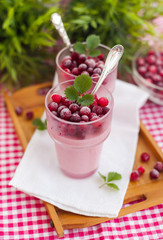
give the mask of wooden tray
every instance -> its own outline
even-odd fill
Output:
[[[159,204],[163,202],[163,191],[161,190],[163,185],[163,174],[161,174],[159,180],[150,180],[149,176],[149,172],[153,167],[156,161],[163,161],[163,153],[154,140],[141,121],[140,124],[140,130],[136,154],[135,159],[134,170],[140,165],[144,166],[146,170],[140,180],[136,182],[130,182],[128,189],[125,196],[123,208],[120,211],[118,217],[150,207]],[[34,118],[41,117],[44,110],[44,101],[45,95],[43,96],[38,95],[37,90],[44,88],[51,87],[51,83],[43,83],[45,84],[34,85],[20,90],[11,95],[4,93],[5,100],[16,130],[24,151],[35,129],[33,125],[31,120],[25,120],[25,112],[30,110],[34,112]],[[46,209],[59,237],[64,237],[64,229],[81,228],[91,226],[110,220],[109,218],[103,217],[90,217],[76,214],[62,210],[46,202],[44,202]],[[148,163],[144,163],[140,161],[140,154],[143,152],[148,152],[151,156]],[[16,106],[21,106],[24,110],[22,116],[17,116],[14,110]]]

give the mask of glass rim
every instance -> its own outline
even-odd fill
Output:
[[[71,44],[70,47],[65,47],[61,49],[58,53],[56,57],[56,64],[58,68],[66,74],[70,76],[71,77],[75,77],[73,78],[77,77],[77,76],[70,73],[68,73],[62,69],[59,63],[59,58],[64,51],[68,49],[75,44]],[[109,51],[107,52],[109,52],[111,48],[110,48],[107,46],[103,44],[99,44],[98,46],[99,46],[107,50]],[[114,71],[117,66],[116,64],[115,66],[109,74],[110,74]],[[91,79],[95,79],[98,77],[94,77]],[[83,42],[84,44],[87,42]]]
[[[104,119],[109,115],[112,113],[114,104],[114,99],[112,93],[106,88],[102,85],[100,87],[104,88],[109,95],[110,96],[109,107],[110,110],[103,116],[98,119],[93,121],[85,122],[83,121],[82,123],[78,122],[71,122],[60,118],[56,116],[49,110],[47,102],[47,99],[51,92],[61,85],[69,82],[74,82],[74,80],[68,80],[66,81],[65,81],[61,83],[59,83],[55,86],[50,89],[47,93],[45,99],[45,107],[49,114],[55,119],[63,123],[74,125],[78,125],[76,126],[83,125],[87,125],[99,122],[99,121]],[[96,84],[96,82],[93,82],[92,80],[92,82]]]
[[[143,47],[139,49],[135,54],[132,61],[132,65],[133,77],[134,79],[134,75],[139,79],[141,83],[147,87],[150,87],[152,90],[152,88],[154,89],[163,91],[163,87],[158,86],[155,84],[149,82],[145,80],[145,78],[141,76],[137,70],[136,65],[136,61],[139,56],[140,56],[143,51],[143,48],[145,51],[145,47],[144,49]],[[135,78],[134,80],[136,81]]]

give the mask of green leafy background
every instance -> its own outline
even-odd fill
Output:
[[[134,53],[142,43],[140,39],[147,34],[155,35],[151,20],[156,17],[163,14],[163,2],[160,0],[156,1],[150,0],[103,0],[102,2],[98,0],[70,0],[1,0],[0,9],[0,83],[4,83],[8,85],[21,87],[29,84],[43,81],[52,80],[54,73],[55,58],[56,54],[63,45],[59,35],[52,25],[50,19],[52,13],[57,12],[61,14],[64,24],[72,43],[79,41],[84,41],[91,34],[99,35],[102,43],[111,47],[118,43],[122,44],[125,48],[125,53],[120,63],[119,71],[121,75],[131,70],[130,63]]]

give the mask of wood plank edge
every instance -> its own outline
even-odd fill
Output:
[[[55,229],[59,238],[63,237],[64,235],[64,230],[58,215],[56,211],[54,206],[51,204],[47,202],[44,202],[44,204],[48,213],[48,214],[50,218],[51,219],[52,219]]]
[[[8,96],[7,92],[5,92],[3,93],[6,104],[10,115],[14,124],[15,129],[18,135],[18,137],[22,146],[24,152],[28,144],[28,142],[22,128],[21,129],[21,125],[19,123],[17,116],[15,112],[15,110],[12,104],[11,103],[10,97]]]
[[[162,151],[152,136],[145,126],[142,122],[141,120],[140,123],[140,129],[144,137],[146,142],[150,145],[152,150],[156,156],[160,161],[163,161],[163,153]]]

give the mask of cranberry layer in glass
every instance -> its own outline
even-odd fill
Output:
[[[103,144],[105,140],[109,135],[111,130],[111,126],[113,105],[113,99],[112,95],[105,87],[101,86],[97,93],[98,98],[102,97],[106,97],[109,101],[108,107],[109,111],[104,115],[96,120],[87,122],[73,122],[64,120],[56,116],[49,110],[48,106],[51,101],[51,95],[58,94],[64,97],[64,90],[69,84],[73,84],[73,79],[62,83],[51,89],[46,96],[45,102],[47,121],[47,125],[49,134],[53,140],[55,144],[59,166],[63,173],[70,177],[75,178],[86,178],[95,173],[98,168]],[[93,88],[95,84],[94,82],[92,88]]]
[[[58,78],[59,83],[63,82],[67,80],[75,79],[76,75],[73,74],[71,70],[70,73],[68,68],[68,71],[65,67],[64,70],[61,66],[64,58],[71,55],[71,53],[68,47],[65,47],[57,54],[56,61],[57,70]],[[117,71],[118,65],[114,67],[112,71],[108,74],[103,83],[104,86],[112,93],[115,87],[115,82],[117,78]],[[104,62],[110,50],[107,46],[100,44],[97,49],[99,49],[101,53],[104,57]],[[101,73],[102,71],[102,67],[97,66],[97,68],[95,66],[94,71],[94,74],[89,74],[91,77],[93,81],[97,82],[99,78],[98,72],[100,69],[98,68],[101,68]],[[88,64],[87,69],[84,69],[84,65],[82,71],[81,70],[79,75],[81,74],[85,74],[85,70],[87,73],[89,66]],[[92,59],[93,58],[96,62],[97,57],[88,57],[88,59]],[[86,61],[82,62],[85,66],[85,62]],[[96,73],[97,70],[97,75]],[[81,72],[83,71],[83,73]],[[96,68],[96,71],[95,69]],[[74,72],[75,74],[75,71]]]
[[[133,59],[132,64],[133,78],[136,84],[149,93],[149,99],[154,102],[160,105],[163,105],[163,53],[160,49],[158,51],[146,48],[141,48],[141,49],[137,51]]]

